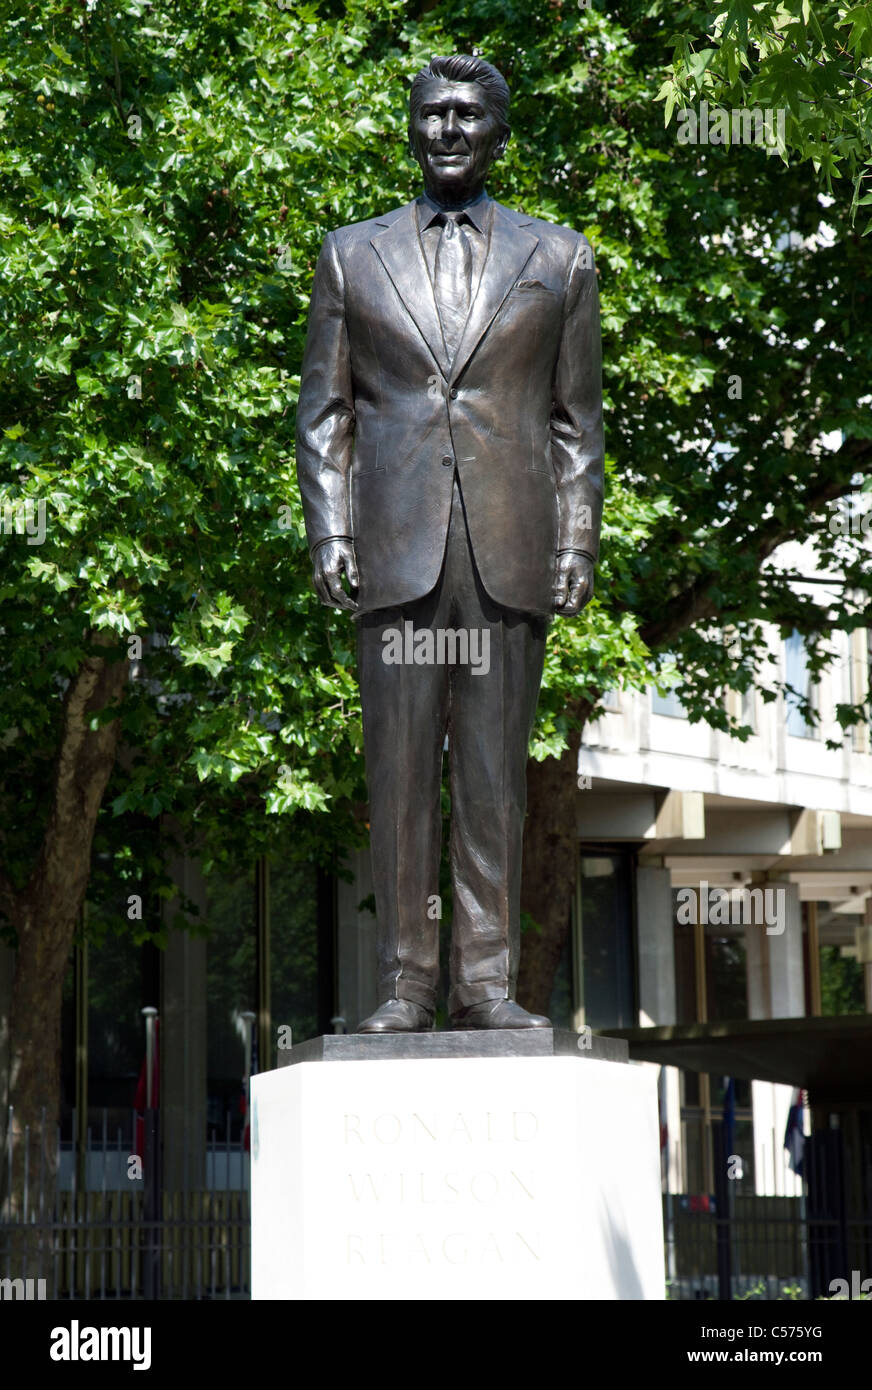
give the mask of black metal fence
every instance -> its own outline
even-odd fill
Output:
[[[250,1161],[239,1140],[231,1141],[229,1119],[224,1137],[211,1132],[203,1154],[201,1186],[168,1189],[162,1169],[158,1110],[146,1110],[111,1130],[105,1110],[96,1133],[90,1128],[85,1146],[78,1149],[57,1132],[53,1164],[43,1163],[30,1172],[28,1130],[14,1139],[13,1113],[6,1117],[0,1181],[0,1298],[32,1296],[50,1299],[187,1299],[246,1298],[250,1296]]]
[[[107,1111],[80,1147],[56,1134],[55,1177],[49,1180],[45,1165],[28,1172],[27,1132],[16,1139],[10,1111],[0,1149],[0,1297],[44,1297],[48,1299],[242,1299],[250,1297],[250,1159],[240,1140],[231,1139],[229,1117],[223,1137],[212,1131],[196,1165],[202,1181],[186,1188],[168,1187],[162,1154],[159,1111],[133,1112],[111,1131]],[[868,1146],[847,1155],[841,1131],[825,1131],[807,1138],[800,1196],[756,1195],[730,1179],[721,1125],[712,1125],[714,1192],[703,1196],[668,1192],[664,1196],[665,1259],[670,1299],[809,1299],[838,1296],[859,1297],[865,1280],[872,1293],[872,1153]]]
[[[665,1193],[664,1220],[669,1298],[677,1299],[730,1299],[803,1300],[839,1297],[855,1298],[872,1295],[872,1150],[867,1144],[848,1151],[841,1130],[821,1131],[805,1138],[801,1191],[797,1196],[757,1195],[731,1180],[722,1124],[712,1123],[714,1193],[699,1195]]]

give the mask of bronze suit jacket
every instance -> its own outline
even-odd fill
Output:
[[[509,608],[546,615],[551,613],[555,554],[559,549],[582,549],[597,557],[602,508],[603,458],[599,300],[591,247],[583,235],[494,204],[487,258],[454,361],[447,359],[433,290],[421,247],[414,202],[374,219],[335,230],[324,241],[315,273],[297,414],[297,469],[310,550],[330,535],[353,537],[360,575],[359,611],[395,606],[425,596],[437,583],[445,547],[455,465],[459,475],[473,551],[483,584],[492,599]]]

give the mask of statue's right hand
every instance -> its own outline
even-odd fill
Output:
[[[343,586],[341,576],[346,575],[351,590],[356,591],[359,585],[359,579],[353,543],[342,538],[324,543],[315,552],[313,558],[313,572],[314,586],[322,604],[354,612],[359,605]]]

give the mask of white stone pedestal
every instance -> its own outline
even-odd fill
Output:
[[[662,1299],[665,1295],[656,1072],[641,1066],[565,1055],[299,1062],[252,1078],[252,1297],[256,1299]]]

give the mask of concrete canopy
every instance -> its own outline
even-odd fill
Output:
[[[850,1016],[726,1021],[642,1028],[600,1030],[607,1036],[625,1039],[629,1044],[631,1061],[647,1061],[703,1073],[786,1084],[808,1089],[812,1105],[835,1100],[852,1103],[872,1102],[872,1014]]]

